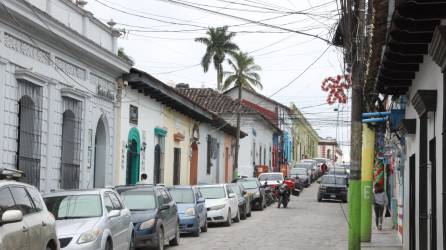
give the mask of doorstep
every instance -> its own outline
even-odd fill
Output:
[[[397,235],[397,231],[392,228],[392,222],[390,217],[384,218],[383,223],[383,227],[382,231],[378,231],[375,225],[375,218],[373,215],[372,220],[372,238],[371,242],[365,242],[361,243],[361,249],[397,250],[402,250],[402,245]]]

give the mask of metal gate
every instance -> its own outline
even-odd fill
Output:
[[[40,181],[41,143],[42,107],[42,88],[25,81],[19,81],[18,106],[19,107],[18,114],[17,156],[16,159],[17,165],[17,169],[23,171],[25,174],[23,181],[39,188]]]
[[[61,162],[60,178],[61,188],[66,189],[78,189],[80,180],[80,163],[81,141],[81,129],[82,107],[82,103],[72,98],[64,97],[63,102],[65,112],[63,113],[62,132]]]

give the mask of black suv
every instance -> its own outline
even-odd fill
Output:
[[[348,182],[346,176],[334,175],[323,175],[321,179],[316,182],[320,183],[320,184],[317,196],[317,200],[320,202],[324,199],[333,199],[340,200],[343,202],[347,202],[348,196]]]
[[[164,186],[155,185],[134,185],[130,186],[122,186],[116,187],[117,192],[120,194],[125,204],[131,210],[131,220],[134,226],[134,248],[147,247],[153,247],[156,249],[164,249],[164,243],[167,239],[170,245],[178,245],[180,236],[179,223],[179,218],[176,204],[173,200],[169,192]]]
[[[240,183],[244,187],[247,192],[252,193],[253,197],[251,203],[253,209],[262,210],[266,207],[266,202],[265,193],[264,189],[257,178],[240,178],[232,181],[234,183]]]

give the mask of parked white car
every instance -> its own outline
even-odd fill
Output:
[[[53,215],[49,213],[38,190],[33,186],[13,180],[20,179],[23,173],[17,170],[5,169],[0,169],[0,250],[55,250],[59,249],[59,243],[56,232],[56,223]]]
[[[284,180],[284,178],[283,173],[279,172],[269,172],[267,173],[263,173],[258,176],[258,178],[262,186],[269,186],[281,184]]]
[[[53,213],[56,219],[56,225],[57,233],[61,248],[68,249],[98,249],[107,250],[116,249],[127,250],[132,248],[133,226],[131,220],[131,214],[115,191],[111,189],[95,189],[91,190],[59,191],[44,195],[44,199],[49,211]]]
[[[208,223],[223,223],[227,226],[231,226],[233,219],[235,223],[240,221],[240,215],[239,211],[238,200],[236,194],[228,184],[218,184],[214,185],[207,185],[199,186],[199,189],[205,199],[205,205],[207,209],[207,217]]]

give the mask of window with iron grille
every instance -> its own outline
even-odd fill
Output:
[[[42,93],[42,88],[29,82],[18,80],[18,123],[17,146],[17,157],[16,155],[17,169],[25,172],[24,182],[35,186],[39,189],[40,179],[41,148],[42,116],[42,104],[43,100]]]
[[[78,189],[79,187],[80,172],[81,140],[82,102],[68,97],[63,97],[63,108],[62,135],[61,160],[60,177],[61,188],[66,189]]]

